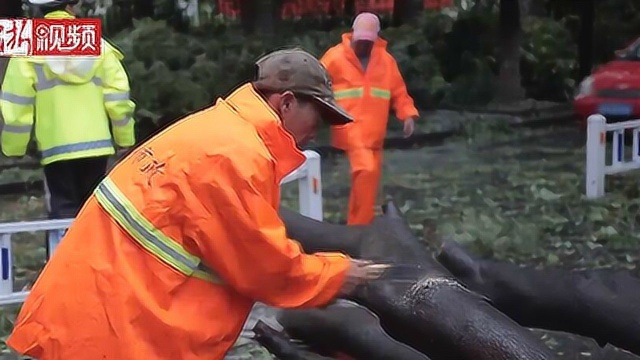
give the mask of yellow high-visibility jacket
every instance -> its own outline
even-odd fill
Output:
[[[10,58],[0,94],[0,107],[4,123],[0,136],[0,147],[6,156],[25,156],[32,131],[34,130],[42,165],[64,160],[110,155],[115,153],[113,142],[122,147],[132,146],[135,142],[133,114],[136,106],[129,98],[130,89],[127,75],[121,63],[124,54],[102,39],[102,55],[98,57],[46,57]],[[65,11],[57,11],[47,14],[45,18],[65,19],[74,17]]]

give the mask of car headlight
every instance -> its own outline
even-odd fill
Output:
[[[580,83],[576,93],[575,98],[579,98],[591,95],[593,94],[593,84],[594,80],[592,76],[588,76]]]

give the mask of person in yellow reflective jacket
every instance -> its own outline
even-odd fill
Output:
[[[115,154],[114,144],[122,148],[131,147],[135,142],[133,116],[135,105],[130,99],[128,78],[121,62],[124,54],[102,39],[102,55],[98,57],[46,57],[10,58],[0,95],[0,107],[5,124],[0,134],[0,146],[5,156],[25,156],[33,129],[44,169],[49,218],[73,218],[100,179],[106,174],[108,157]],[[32,5],[39,6],[46,19],[75,19],[72,6],[79,1],[57,0],[28,0]],[[49,233],[49,252],[53,251],[62,233]]]

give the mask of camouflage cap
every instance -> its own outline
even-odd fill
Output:
[[[314,56],[299,48],[295,48],[271,52],[259,59],[256,63],[256,79],[253,84],[260,89],[274,91],[290,91],[296,95],[311,97],[321,107],[323,119],[331,125],[340,125],[352,122],[353,118],[337,104],[333,93],[331,80],[325,68]]]

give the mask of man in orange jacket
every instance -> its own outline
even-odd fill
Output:
[[[287,238],[285,228],[278,214],[280,181],[306,160],[297,146],[311,140],[322,117],[332,124],[343,124],[352,120],[335,102],[328,75],[317,59],[302,50],[292,49],[272,53],[257,61],[257,81],[243,85],[213,106],[184,118],[141,145],[119,163],[98,186],[81,210],[53,257],[46,265],[23,306],[7,344],[17,352],[42,360],[124,360],[161,359],[200,360],[221,359],[236,340],[254,302],[260,301],[272,306],[288,308],[323,306],[341,294],[348,294],[358,283],[380,276],[381,268],[366,262],[353,260],[340,253],[304,254],[297,243]]]
[[[349,202],[348,224],[368,224],[373,220],[376,200],[380,184],[383,147],[390,107],[394,108],[397,118],[404,123],[404,137],[412,135],[418,114],[412,99],[408,94],[406,87],[395,60],[386,49],[387,42],[379,37],[380,23],[378,17],[371,13],[360,13],[354,21],[352,33],[343,34],[341,43],[329,49],[321,59],[333,81],[333,89],[337,102],[354,117],[354,123],[332,126],[332,145],[347,152],[351,168],[351,192]]]

